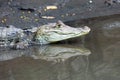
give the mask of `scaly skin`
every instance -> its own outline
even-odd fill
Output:
[[[4,41],[2,42],[4,42],[3,45],[4,46],[12,46],[12,47],[14,46],[16,48],[23,48],[28,46],[30,42],[31,43],[43,44],[47,44],[63,40],[71,38],[77,37],[88,34],[90,32],[90,28],[86,26],[82,28],[74,28],[64,24],[62,21],[58,21],[57,23],[51,23],[41,26],[37,28],[38,27],[35,27],[31,29],[23,30],[19,28],[16,28],[12,26],[6,27],[8,28],[4,27],[0,27],[0,42]],[[29,33],[29,32],[33,34],[31,35],[25,34],[27,33],[25,32]],[[1,46],[1,42],[0,44]]]
[[[74,28],[64,24],[62,21],[58,21],[57,23],[50,23],[46,25],[40,26],[37,30],[34,38],[35,40],[35,42],[37,42],[41,44],[47,44],[63,40],[76,37],[82,36],[88,34],[90,32],[90,28],[86,26],[85,26],[82,28]]]

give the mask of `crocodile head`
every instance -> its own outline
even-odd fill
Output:
[[[85,26],[82,28],[74,28],[64,24],[62,21],[58,21],[57,23],[50,23],[46,25],[44,25],[40,27],[39,26],[39,30],[38,28],[34,37],[35,42],[38,42],[40,44],[46,44],[55,42],[71,38],[77,37],[88,34],[90,32],[90,28],[86,26]]]

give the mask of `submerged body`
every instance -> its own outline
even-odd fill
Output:
[[[24,30],[19,28],[16,28],[12,26],[10,26],[6,28],[7,27],[3,28],[4,27],[0,28],[0,43],[1,41],[0,46],[3,41],[5,43],[3,43],[4,45],[2,46],[14,46],[18,48],[24,48],[24,46],[28,46],[29,43],[42,44],[47,44],[63,40],[71,38],[77,37],[88,34],[90,32],[90,28],[86,26],[82,28],[74,28],[64,24],[62,21],[59,21],[55,23],[50,23],[39,27],[35,27],[31,29]],[[28,32],[32,33],[32,35],[28,35],[27,33],[30,33]],[[4,44],[8,43],[7,44],[7,45]]]

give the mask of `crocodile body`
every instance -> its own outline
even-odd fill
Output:
[[[90,32],[90,28],[86,26],[85,26],[82,28],[74,28],[64,24],[62,21],[59,21],[55,23],[49,23],[45,25],[39,27],[35,27],[30,29],[22,30],[24,29],[17,28],[11,25],[8,27],[0,27],[0,46],[8,46],[13,47],[13,46],[17,48],[22,48],[26,47],[30,44],[32,43],[33,44],[35,43],[43,45],[41,44],[47,44],[63,40],[71,38],[77,37],[88,34]]]

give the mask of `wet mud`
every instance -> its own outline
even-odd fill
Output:
[[[102,16],[115,14],[119,14],[120,12],[120,3],[114,3],[109,6],[105,4],[106,3],[104,2],[108,0],[96,0],[92,1],[88,0],[50,0],[23,0],[25,1],[17,0],[0,0],[0,26],[2,26],[4,27],[8,25],[13,25],[17,27],[24,28],[38,27],[38,26],[51,22],[56,22],[57,20],[61,20],[65,22],[70,21],[81,19],[96,17]]]

